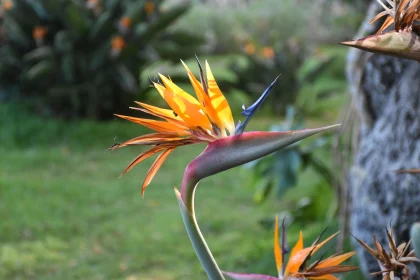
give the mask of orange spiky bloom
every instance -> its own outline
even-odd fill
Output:
[[[13,3],[12,0],[5,0],[2,5],[2,6],[5,11],[9,10],[13,7]]]
[[[178,147],[203,142],[211,142],[235,133],[235,127],[230,107],[217,84],[207,61],[206,66],[207,79],[204,78],[203,72],[200,65],[200,81],[196,79],[190,69],[183,63],[195,92],[197,99],[192,96],[180,88],[168,78],[160,74],[159,75],[163,85],[159,82],[153,82],[154,87],[165,101],[167,102],[171,109],[166,109],[160,108],[140,102],[136,102],[141,108],[132,108],[162,119],[158,120],[119,115],[116,116],[144,126],[156,131],[156,133],[149,134],[137,137],[120,144],[114,145],[111,149],[132,145],[151,145],[153,147],[136,157],[124,170],[122,174],[128,171],[141,162],[157,153],[161,153],[157,158],[150,168],[142,185],[142,195],[158,170],[169,155]]]
[[[38,40],[42,40],[46,35],[48,32],[48,28],[43,26],[35,26],[33,30],[33,38],[38,41]]]
[[[247,43],[244,47],[244,52],[248,55],[253,55],[255,53],[256,49],[254,44],[252,43]]]
[[[288,252],[286,241],[284,220],[282,226],[282,239],[281,246],[279,240],[278,219],[276,216],[274,239],[274,254],[279,278],[265,275],[243,274],[225,272],[226,275],[236,280],[256,279],[267,280],[296,280],[313,279],[338,280],[338,278],[331,274],[351,271],[359,268],[355,266],[341,265],[340,264],[355,254],[355,252],[351,252],[343,254],[337,254],[323,260],[319,259],[309,266],[305,265],[315,253],[338,233],[332,235],[319,244],[320,237],[309,247],[304,248],[303,235],[301,231],[298,240],[292,250],[287,265],[283,259]]]
[[[263,57],[266,59],[272,59],[275,55],[275,53],[272,47],[263,47],[261,52],[262,52]]]
[[[384,280],[389,280],[394,279],[397,277],[402,280],[411,280],[408,264],[412,262],[420,262],[420,259],[416,258],[414,250],[409,251],[411,241],[402,243],[398,247],[391,230],[386,229],[388,244],[390,251],[391,252],[387,252],[381,244],[377,241],[376,236],[373,237],[374,243],[376,250],[368,246],[367,244],[355,237],[354,237],[371,255],[377,259],[381,269],[381,271],[371,273],[371,275],[382,274]]]
[[[145,4],[145,10],[146,14],[150,14],[154,12],[155,8],[155,4],[151,1],[147,1]]]
[[[131,27],[132,23],[132,19],[130,17],[126,16],[124,17],[122,17],[119,22],[119,27],[121,30],[125,32],[126,31]]]
[[[372,23],[384,16],[387,16],[383,24],[380,28],[377,33],[378,34],[382,33],[383,31],[394,23],[394,30],[398,32],[403,31],[407,31],[411,32],[412,30],[416,31],[420,31],[420,25],[414,23],[420,19],[420,0],[393,0],[395,1],[388,0],[387,2],[392,8],[387,7],[381,0],[377,0],[380,4],[385,10],[373,18],[370,23]]]
[[[115,56],[119,55],[122,50],[125,46],[126,45],[126,41],[125,41],[124,37],[117,35],[119,36],[115,36],[112,38],[111,45],[112,49],[111,50],[111,54]]]

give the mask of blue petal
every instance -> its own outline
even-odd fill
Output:
[[[256,111],[268,95],[268,94],[275,84],[280,75],[275,78],[275,79],[266,90],[265,90],[257,101],[249,107],[247,109],[243,108],[244,110],[245,111],[241,112],[242,115],[247,117],[243,123],[238,123],[235,130],[235,134],[241,134],[244,130],[246,126],[255,113]]]

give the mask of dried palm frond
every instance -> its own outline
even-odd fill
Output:
[[[398,278],[402,280],[411,280],[410,275],[408,264],[412,262],[420,262],[420,260],[415,255],[415,250],[409,251],[411,241],[402,243],[398,247],[395,240],[391,228],[390,230],[386,229],[387,237],[388,241],[389,251],[386,251],[382,245],[378,242],[375,236],[373,237],[375,249],[372,248],[365,243],[359,239],[355,237],[355,238],[371,255],[377,259],[381,270],[377,272],[371,273],[371,275],[382,274],[384,280],[392,280]]]
[[[394,23],[394,30],[398,32],[403,31],[407,31],[411,32],[412,30],[416,31],[420,31],[420,25],[414,23],[420,19],[420,0],[386,0],[391,8],[390,8],[380,0],[377,0],[384,9],[384,10],[372,19],[370,23],[372,23],[386,15],[387,17],[377,33],[378,34],[382,33],[383,31]]]

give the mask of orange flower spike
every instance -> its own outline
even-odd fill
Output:
[[[177,146],[173,146],[175,147],[169,148],[159,155],[154,162],[147,173],[146,177],[143,183],[141,191],[143,197],[146,188],[150,183],[151,181],[166,159],[173,151],[176,147]]]
[[[255,54],[256,49],[254,44],[250,43],[247,43],[244,47],[244,51],[247,55],[251,55]]]
[[[126,16],[122,18],[121,18],[119,23],[121,27],[124,27],[126,29],[130,28],[132,23],[132,21],[130,17]]]
[[[13,7],[13,3],[12,0],[5,0],[2,5],[2,6],[5,11],[9,10]]]
[[[296,267],[297,266],[294,266],[292,261],[290,261],[299,251],[303,250],[304,246],[303,241],[303,236],[302,231],[300,231],[300,235],[298,240],[295,245],[290,254],[290,259],[286,267],[285,272],[286,276],[290,271],[294,270],[294,272],[298,272],[296,271],[298,270],[300,265]]]
[[[293,255],[290,256],[289,261],[290,265],[288,265],[289,268],[288,273],[293,274],[291,273],[296,273],[299,269],[310,253],[312,255],[314,254],[324,245],[339,233],[337,232],[319,244],[318,245],[314,245],[310,247],[302,249],[303,250],[298,251]]]
[[[350,252],[348,253],[342,254],[337,256],[331,257],[325,260],[320,262],[317,267],[319,268],[323,268],[327,267],[336,266],[340,265],[340,264],[348,259],[354,255],[355,255],[355,252]]]
[[[265,59],[272,59],[275,55],[275,53],[272,47],[264,47],[262,50],[262,54]]]
[[[148,13],[148,15],[154,12],[155,10],[155,4],[151,1],[147,1],[145,4],[145,11],[147,15]]]
[[[125,39],[121,36],[113,36],[111,43],[113,52],[114,51],[120,51],[124,48],[126,44]]]
[[[188,73],[189,78],[192,85],[199,101],[208,117],[212,125],[213,130],[216,135],[220,133],[222,137],[227,136],[226,131],[227,128],[214,107],[208,94],[208,89],[203,87],[203,86],[195,77],[191,71],[184,62],[181,61],[186,69]],[[202,70],[200,66],[200,73]]]
[[[121,33],[126,34],[130,29],[133,23],[132,19],[126,15],[119,20],[118,26],[119,30]]]
[[[338,278],[331,274],[346,272],[357,269],[355,266],[341,265],[342,261],[343,262],[355,254],[355,252],[350,252],[345,254],[332,256],[324,260],[317,260],[311,265],[307,267],[306,263],[313,254],[326,243],[337,234],[331,236],[318,245],[313,245],[307,248],[303,248],[303,235],[301,231],[299,238],[291,252],[291,254],[284,272],[282,270],[284,263],[284,254],[288,252],[281,247],[286,245],[284,238],[282,240],[282,245],[279,244],[278,227],[278,219],[276,216],[274,239],[274,252],[277,269],[279,274],[278,278],[266,275],[254,274],[244,274],[227,272],[224,274],[235,280],[279,280],[296,279],[338,280]],[[285,231],[283,227],[283,235],[284,237]]]
[[[45,37],[48,32],[48,28],[43,26],[37,26],[35,27],[34,27],[32,35],[35,40],[41,40]]]
[[[227,101],[218,86],[212,73],[209,65],[206,60],[206,68],[208,88],[208,93],[212,104],[215,109],[218,113],[219,117],[231,135],[235,134],[235,127],[233,119],[231,110]]]
[[[185,92],[181,91],[173,91],[175,85],[169,80],[165,76],[160,76],[165,84],[166,88],[163,93],[165,100],[168,104],[187,124],[199,127],[206,129],[211,130],[211,125],[202,107],[198,101],[189,95]],[[170,83],[172,84],[172,87],[169,87]]]
[[[142,125],[159,132],[170,133],[175,133],[179,135],[188,135],[187,131],[186,131],[182,129],[178,126],[168,122],[162,121],[132,117],[121,115],[115,114],[115,116],[125,119],[138,124]]]
[[[185,124],[181,122],[183,121],[177,113],[172,110],[168,109],[165,109],[157,107],[144,103],[135,101],[135,103],[143,107],[147,113],[152,114],[158,117],[163,118],[170,122],[178,123],[182,123],[182,126],[185,127]],[[138,110],[142,110],[142,109],[134,107],[130,107],[130,108]]]

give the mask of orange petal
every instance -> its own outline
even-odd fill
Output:
[[[276,216],[275,225],[274,244],[274,252],[277,270],[279,275],[280,276],[282,265],[283,259],[282,261],[281,247],[279,243],[279,238],[278,227],[279,229],[278,222],[278,216]]]
[[[121,175],[121,176],[125,173],[130,170],[136,165],[155,154],[164,149],[164,148],[158,146],[150,149],[145,152],[144,152],[135,158],[124,170]]]
[[[155,175],[166,159],[169,155],[175,148],[168,148],[162,153],[158,156],[150,168],[143,183],[142,188],[142,196],[144,196],[144,192],[147,186],[148,186]]]
[[[187,70],[190,81],[193,86],[195,92],[200,103],[203,107],[204,112],[206,113],[210,120],[214,125],[216,125],[219,131],[215,131],[216,134],[220,132],[223,137],[227,135],[226,134],[224,123],[220,120],[219,116],[212,103],[211,102],[210,98],[205,92],[201,83],[196,79],[194,75],[191,71],[183,61],[181,61],[186,69]]]
[[[156,131],[161,132],[175,133],[179,135],[189,135],[189,133],[185,131],[178,126],[172,123],[167,122],[141,118],[139,118],[127,116],[115,114],[115,116],[134,122],[149,128]]]
[[[290,259],[292,259],[294,255],[295,256],[297,252],[301,251],[303,248],[303,235],[301,230],[299,238],[297,242],[292,250],[290,255]],[[300,267],[295,268],[293,265],[293,264],[294,263],[289,261],[286,267],[285,272],[286,276],[290,271],[296,272],[299,268]]]
[[[181,118],[179,116],[176,112],[172,110],[164,109],[150,105],[144,103],[138,102],[135,103],[145,108],[129,107],[132,109],[141,111],[155,116],[163,119],[178,126],[182,129],[184,130],[195,129],[195,126],[192,126],[187,123]]]
[[[159,75],[165,86],[167,90],[171,91],[177,95],[181,96],[184,99],[188,101],[192,104],[200,105],[200,103],[192,96],[183,90],[174,83],[171,80],[164,76],[160,74]]]
[[[231,110],[227,101],[218,86],[212,73],[209,65],[206,60],[206,68],[209,91],[209,95],[212,104],[218,114],[220,119],[228,130],[231,136],[235,133],[235,128]]]
[[[139,136],[124,142],[120,144],[117,144],[113,147],[110,149],[112,150],[116,148],[119,148],[130,145],[153,145],[167,143],[175,141],[179,141],[187,138],[179,137],[175,134],[153,133],[154,134],[150,134]]]
[[[307,276],[311,279],[315,278],[316,277],[320,277],[317,279],[324,279],[323,277],[333,273],[341,273],[350,271],[358,269],[358,267],[356,266],[350,266],[342,265],[340,266],[333,266],[321,268],[317,268],[312,271],[301,273],[303,274],[307,274]]]
[[[198,127],[202,127],[200,128],[211,130],[211,125],[200,104],[196,100],[196,103],[191,103],[181,95],[175,93],[169,90],[165,90],[164,93],[165,99],[168,104],[188,125],[192,125]]]
[[[355,255],[355,252],[348,252],[350,253],[343,254],[333,257],[331,257],[325,260],[320,262],[317,266],[317,268],[321,268],[325,267],[336,266],[340,264],[352,256]]]
[[[153,84],[155,88],[159,93],[162,97],[164,100],[164,94],[163,94],[166,89],[163,85],[159,84],[160,83],[153,82]]]
[[[331,274],[327,274],[329,275],[326,275],[318,277],[311,277],[308,279],[324,280],[338,280],[340,279],[335,276]]]
[[[144,103],[136,101],[134,102],[152,112],[162,116],[165,116],[165,118],[168,118],[177,120],[182,121],[182,120],[174,111],[169,109],[165,109],[154,106]]]
[[[289,267],[289,271],[287,271],[291,274],[297,272],[299,268],[305,260],[310,253],[314,254],[324,245],[335,236],[339,233],[337,232],[319,244],[306,248],[303,249],[297,252],[296,252],[294,256],[289,258],[289,262],[288,263]]]

